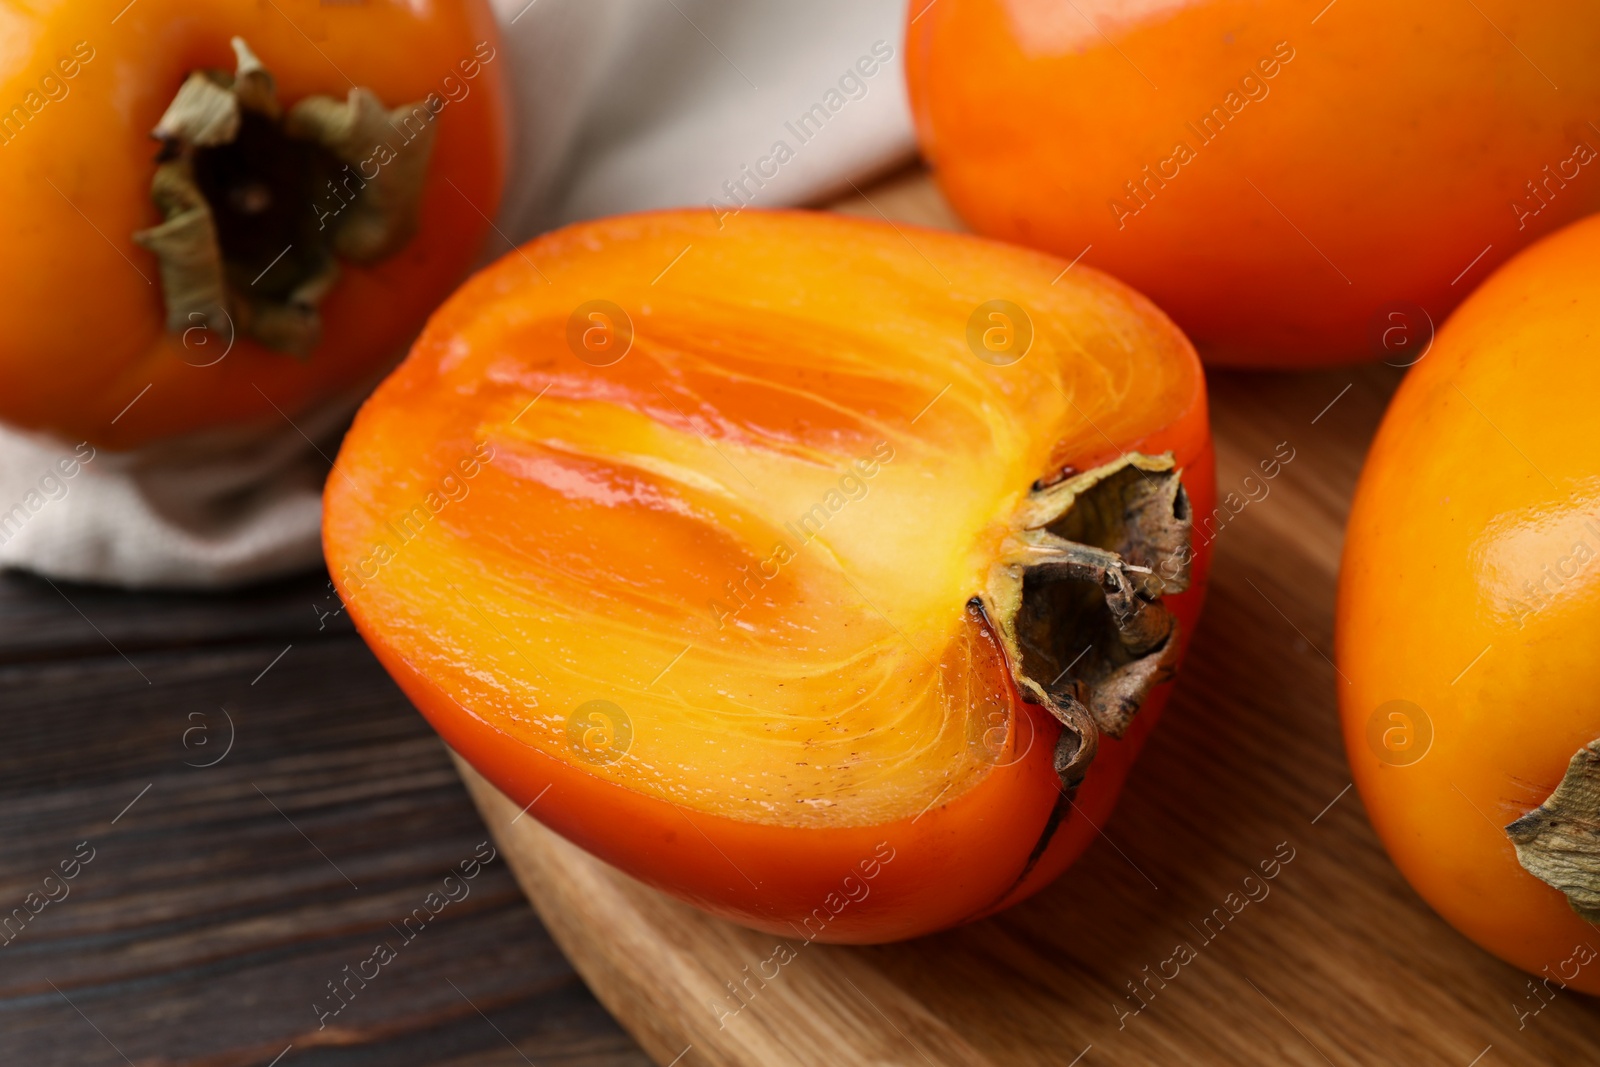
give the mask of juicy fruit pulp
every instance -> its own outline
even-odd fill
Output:
[[[994,566],[1014,556],[1020,519],[1050,481],[1138,452],[1149,469],[1178,469],[1196,506],[1209,508],[1211,476],[1202,379],[1185,339],[1137,296],[1090,272],[1060,277],[1059,261],[962,237],[918,232],[913,245],[890,227],[817,215],[748,213],[720,229],[708,212],[625,216],[549,234],[476,277],[441,309],[405,364],[362,409],[329,482],[325,533],[330,567],[363,633],[443,735],[522,804],[555,783],[533,814],[623,869],[745,921],[776,922],[793,865],[814,861],[825,881],[831,856],[892,839],[903,879],[934,844],[882,833],[914,822],[960,852],[964,834],[989,833],[994,851],[947,904],[884,921],[865,934],[919,932],[996,902],[1023,869],[1060,794],[1051,769],[1057,722],[1020,697],[1000,633],[973,603],[993,609]],[[981,359],[966,341],[975,308],[1000,297],[1021,308],[1032,337],[1019,358]],[[723,855],[710,873],[670,854],[700,835]],[[1194,594],[1168,597],[1178,621],[1172,659],[1198,604]],[[1105,804],[1124,757],[1107,758]]]

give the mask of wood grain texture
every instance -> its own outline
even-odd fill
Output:
[[[0,752],[0,917],[13,920],[0,939],[0,1064],[34,1067],[227,1067],[276,1063],[278,1067],[511,1067],[531,1060],[543,1067],[640,1067],[648,1061],[588,993],[530,911],[502,861],[485,866],[464,898],[443,908],[325,1028],[311,1007],[330,981],[371,955],[377,940],[402,941],[392,930],[487,836],[442,747],[342,618],[324,620],[326,575],[220,596],[130,594],[9,575],[0,580],[0,709],[6,729]],[[21,923],[11,913],[85,840],[94,853],[61,898]]]
[[[1410,890],[1379,847],[1348,777],[1337,722],[1331,615],[1343,521],[1367,445],[1401,372],[1381,365],[1298,374],[1210,373],[1221,495],[1287,442],[1294,456],[1260,498],[1217,529],[1210,599],[1172,701],[1099,842],[1058,882],[1035,898],[989,921],[900,945],[853,949],[786,941],[794,962],[753,980],[781,940],[715,920],[637,884],[543,829],[464,765],[459,767],[525,893],[593,990],[660,1065],[733,1067],[792,1065],[1306,1065],[1400,1064],[1452,1067],[1600,1063],[1600,1005],[1565,992],[1519,1026],[1518,1011],[1535,1007],[1526,976],[1480,951],[1437,918]],[[912,175],[876,188],[838,209],[940,225],[954,223],[925,177]],[[1289,855],[1263,897],[1232,916],[1222,902],[1273,855]],[[1155,973],[1181,943],[1196,954],[1168,980]]]

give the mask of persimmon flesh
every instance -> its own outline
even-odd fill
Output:
[[[1600,344],[1593,326],[1600,317],[1600,215],[1570,226],[1519,254],[1460,306],[1397,393],[1369,453],[1349,520],[1339,587],[1337,630],[1344,735],[1354,776],[1375,829],[1405,877],[1439,914],[1486,949],[1552,984],[1600,994],[1594,923],[1600,920],[1600,755],[1600,525],[1600,484],[1593,445],[1600,432]],[[1543,1003],[1530,995],[1519,1016]]]
[[[723,916],[780,933],[863,943],[926,933],[1018,900],[1055,877],[1093,838],[1162,702],[1198,610],[1207,560],[1190,552],[1190,508],[1209,511],[1214,491],[1203,378],[1189,343],[1155,308],[1119,283],[1052,258],[976,239],[816,214],[746,212],[723,224],[704,211],[646,214],[577,225],[534,241],[473,278],[437,312],[405,363],[370,397],[349,433],[326,491],[325,542],[330,569],[364,638],[445,740],[535,818],[627,873]]]

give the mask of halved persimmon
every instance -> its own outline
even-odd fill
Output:
[[[444,739],[534,817],[623,871],[727,918],[793,936],[862,943],[916,935],[981,915],[1037,891],[1084,849],[1106,816],[1161,703],[1199,609],[1207,557],[1190,549],[1191,512],[1211,509],[1215,486],[1202,371],[1188,341],[1147,301],[1110,279],[1039,254],[972,238],[815,214],[747,212],[723,225],[702,211],[653,213],[582,224],[544,236],[477,275],[438,311],[406,362],[366,403],[347,438],[325,495],[327,562],[363,636]]]

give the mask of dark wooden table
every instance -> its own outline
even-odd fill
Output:
[[[440,742],[390,681],[343,617],[318,617],[332,602],[323,574],[223,596],[132,594],[0,575],[0,891],[0,1022],[0,1064],[33,1067],[192,1065],[538,1067],[646,1066],[649,1061],[584,988],[497,859],[470,881],[443,882],[488,837]],[[61,862],[91,851],[93,857],[69,883],[44,880]],[[330,982],[345,982],[347,1006],[319,1028],[318,1002],[331,1009]],[[381,969],[365,962],[384,941],[399,948]],[[399,924],[418,907],[428,923],[399,931]],[[363,987],[345,968],[377,975]]]

